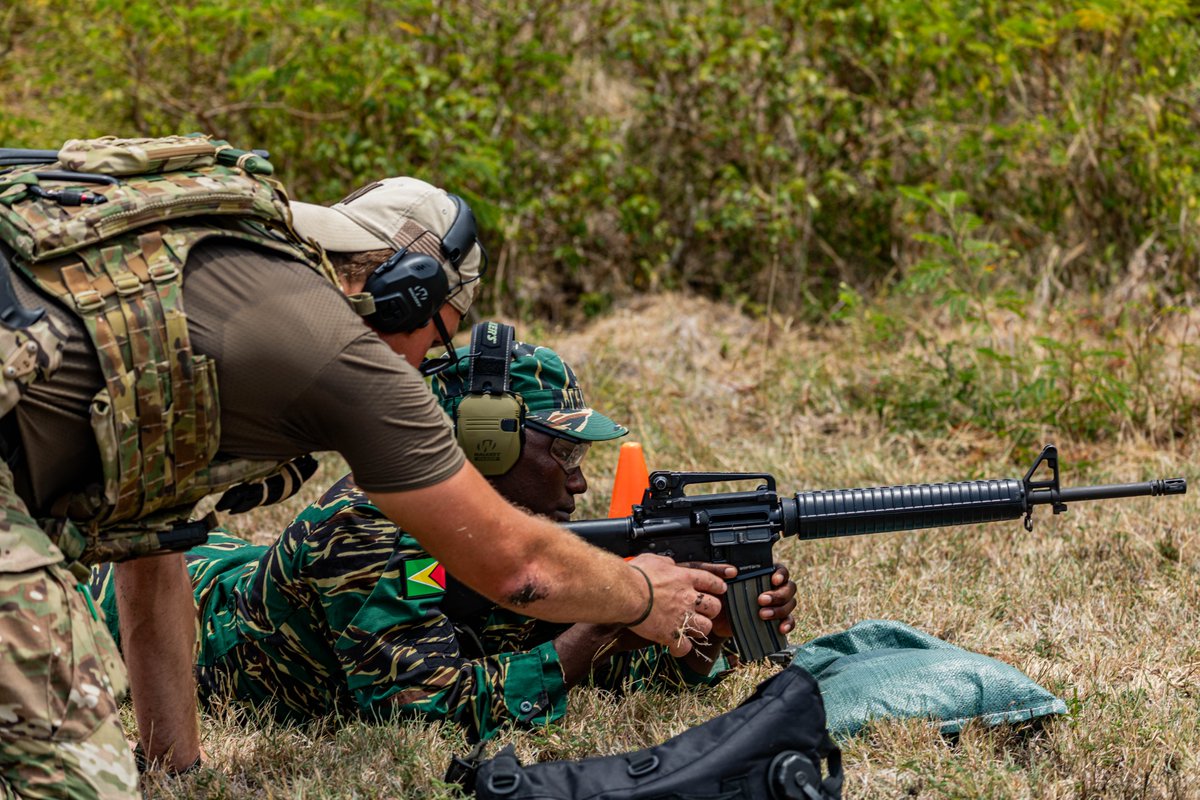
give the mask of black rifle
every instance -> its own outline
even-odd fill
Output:
[[[58,150],[38,150],[0,147],[0,167],[33,164],[52,164],[58,161]]]
[[[758,617],[758,596],[769,589],[774,566],[771,547],[783,536],[796,536],[804,540],[1011,520],[1023,517],[1026,530],[1032,531],[1032,507],[1049,503],[1057,515],[1071,502],[1142,496],[1185,494],[1187,485],[1183,478],[1066,489],[1060,487],[1058,454],[1054,445],[1046,445],[1024,478],[802,492],[791,498],[778,496],[774,477],[765,473],[700,473],[656,471],[650,475],[650,486],[630,517],[566,523],[566,527],[598,547],[625,557],[646,553],[662,554],[680,562],[692,561],[734,565],[740,569],[724,596],[740,658],[755,661],[783,649],[787,643],[777,630],[778,620],[764,621]],[[765,481],[757,490],[686,496],[685,488],[698,484],[749,480]],[[1049,480],[1033,480],[1043,462],[1053,474]]]

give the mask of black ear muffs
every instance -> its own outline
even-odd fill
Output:
[[[429,255],[399,251],[380,266],[368,278],[362,290],[374,299],[374,312],[364,317],[368,324],[383,333],[411,332],[425,325],[442,306],[449,294],[449,281],[440,262]]]
[[[472,330],[468,384],[468,393],[459,404],[454,419],[457,439],[468,459],[483,475],[491,477],[503,475],[519,461],[523,444],[524,406],[518,397],[510,391],[510,368],[514,334],[512,326],[491,322],[479,322]]]
[[[363,316],[371,326],[384,333],[411,332],[428,323],[449,297],[451,287],[442,262],[430,255],[412,251],[410,245],[396,252],[368,276],[363,291],[373,299],[373,310]],[[445,236],[440,241],[440,251],[445,262],[458,269],[468,253],[477,242],[477,230],[474,216],[469,207],[456,195],[448,195],[456,208],[456,216]]]

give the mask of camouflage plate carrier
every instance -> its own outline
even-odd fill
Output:
[[[207,526],[182,525],[195,502],[209,494],[278,472],[278,462],[215,458],[220,437],[215,363],[192,351],[181,292],[183,269],[192,248],[211,237],[238,240],[285,254],[335,280],[323,253],[294,232],[286,193],[279,183],[266,177],[271,171],[266,159],[198,134],[154,139],[70,140],[58,151],[3,151],[8,168],[0,167],[0,237],[14,266],[79,316],[93,343],[106,383],[91,402],[90,415],[102,462],[103,484],[61,499],[51,511],[55,518],[77,522],[51,531],[68,560],[96,563],[185,548],[203,541]],[[22,320],[0,312],[0,417],[13,410],[32,381],[49,378],[61,363],[63,336],[50,319],[16,309]],[[21,152],[45,155],[22,164]]]

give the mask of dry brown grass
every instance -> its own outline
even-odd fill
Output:
[[[845,746],[848,798],[1200,798],[1200,730],[1198,610],[1197,492],[1181,497],[1076,505],[1063,517],[1037,513],[1031,535],[1015,523],[809,543],[785,542],[777,549],[801,587],[797,643],[874,617],[901,620],[968,649],[994,656],[1022,670],[1067,700],[1071,714],[1028,729],[970,727],[950,741],[922,722],[877,723]],[[776,323],[772,330],[729,307],[681,297],[662,297],[617,310],[580,332],[540,335],[578,368],[592,403],[628,425],[646,448],[651,468],[772,471],[786,490],[1020,475],[1025,468],[1002,439],[965,426],[936,435],[897,432],[874,414],[839,400],[839,391],[895,354],[865,351],[853,330],[833,328],[818,331]],[[209,769],[176,781],[149,780],[150,797],[442,797],[450,793],[439,781],[451,754],[467,750],[454,729],[411,722],[380,725],[326,719],[301,728],[284,728],[234,709],[218,709],[203,718]],[[710,693],[678,696],[650,694],[618,700],[598,691],[574,691],[565,723],[552,729],[502,735],[525,760],[612,753],[653,744],[736,705],[771,669],[755,666],[742,669]],[[1182,475],[1195,482],[1195,441],[1174,438],[1164,450],[1126,432],[1116,442],[1059,440],[1066,486]],[[328,463],[299,499],[237,522],[240,531],[264,542],[339,472],[337,463]],[[596,517],[605,509],[617,447],[596,447],[588,462],[593,484],[582,514]],[[1014,322],[1010,333],[1017,341],[1035,331]],[[1200,393],[1193,380],[1179,390]]]

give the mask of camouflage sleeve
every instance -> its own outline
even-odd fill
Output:
[[[693,670],[680,660],[671,656],[664,647],[652,646],[617,654],[604,663],[593,668],[589,681],[590,685],[616,692],[641,691],[654,688],[672,690],[716,685],[730,668],[724,654],[718,657],[707,675],[702,675]]]
[[[212,611],[206,607],[207,593],[221,576],[257,558],[266,548],[251,545],[245,541],[232,535],[228,528],[221,526],[211,531],[207,543],[193,548],[186,553],[186,562],[196,601],[201,613],[201,631],[207,629],[206,619]],[[119,618],[114,575],[114,563],[108,562],[91,567],[89,588],[96,605],[103,613],[105,623],[114,641],[120,646]]]
[[[115,643],[120,647],[119,627],[116,602],[114,577],[111,562],[92,566],[89,582],[89,590],[97,607],[101,610],[104,622]]]
[[[714,685],[722,679],[729,668],[729,663],[723,654],[718,657],[706,674],[700,674],[690,668],[683,660],[674,659],[664,647],[654,646],[618,653],[593,666],[587,684],[618,693],[655,688],[673,690]],[[522,651],[537,642],[551,642],[570,625],[544,622],[496,607],[482,614],[482,618],[472,621],[472,628],[478,631],[480,646],[489,654]]]
[[[497,654],[475,659],[464,657],[454,626],[440,609],[445,583],[443,568],[410,536],[404,535],[361,495],[361,501],[343,508],[307,536],[302,568],[308,582],[318,587],[321,605],[350,693],[360,711],[378,716],[415,715],[458,723],[471,738],[487,738],[507,722],[536,725],[554,722],[565,714],[566,694],[561,666],[550,642],[525,652]]]

